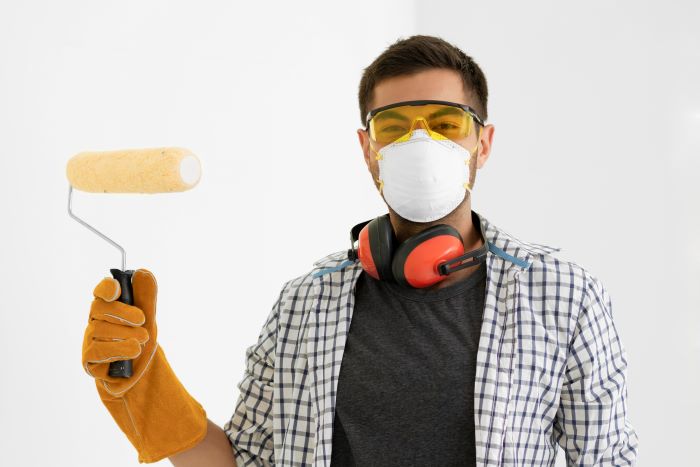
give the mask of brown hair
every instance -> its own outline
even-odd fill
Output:
[[[444,68],[458,71],[462,76],[465,92],[472,92],[476,99],[475,110],[483,120],[487,120],[487,108],[488,92],[486,79],[482,71],[473,59],[455,46],[438,37],[423,35],[415,35],[405,39],[400,39],[391,45],[368,66],[364,71],[360,82],[358,96],[362,123],[364,126],[369,103],[372,99],[375,86],[384,79],[402,75],[407,75],[433,68]]]

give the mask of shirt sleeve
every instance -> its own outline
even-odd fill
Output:
[[[245,352],[246,362],[243,377],[237,385],[240,391],[233,415],[223,428],[231,443],[234,453],[237,466],[258,466],[265,467],[274,465],[273,412],[273,401],[275,350],[277,339],[277,328],[280,310],[283,305],[283,298],[287,283],[282,291],[265,321],[256,343],[248,347]]]
[[[553,426],[553,434],[565,452],[568,466],[635,466],[638,451],[638,435],[627,417],[626,352],[613,322],[611,300],[606,290],[598,279],[587,275],[588,282],[570,345],[560,402]]]

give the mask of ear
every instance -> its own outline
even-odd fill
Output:
[[[363,129],[358,129],[357,131],[359,142],[363,152],[365,162],[367,166],[368,170],[370,170],[370,158],[369,137],[367,131]]]
[[[477,158],[477,169],[481,169],[485,164],[490,154],[492,147],[493,136],[495,131],[495,128],[493,124],[488,124],[482,128],[479,143],[481,150]]]

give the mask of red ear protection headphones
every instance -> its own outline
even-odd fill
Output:
[[[348,252],[348,258],[353,260],[359,259],[364,270],[375,279],[393,282],[403,286],[418,288],[428,287],[445,279],[447,275],[455,271],[478,264],[485,260],[488,250],[488,244],[465,254],[461,235],[456,229],[444,223],[432,226],[398,244],[388,214],[356,225],[350,231],[352,248]],[[355,241],[359,242],[355,250]],[[472,261],[463,262],[473,257]]]

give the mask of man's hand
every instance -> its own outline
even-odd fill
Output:
[[[207,435],[207,420],[205,410],[184,388],[169,365],[162,349],[157,343],[156,308],[157,284],[154,275],[146,269],[138,269],[133,273],[132,282],[134,301],[133,306],[116,301],[121,292],[119,283],[115,279],[105,278],[96,286],[82,348],[82,361],[84,370],[94,378],[98,394],[118,425],[138,452],[138,462],[151,463],[187,450],[198,444]],[[110,361],[133,359],[133,375],[129,378],[115,378],[107,375]]]

